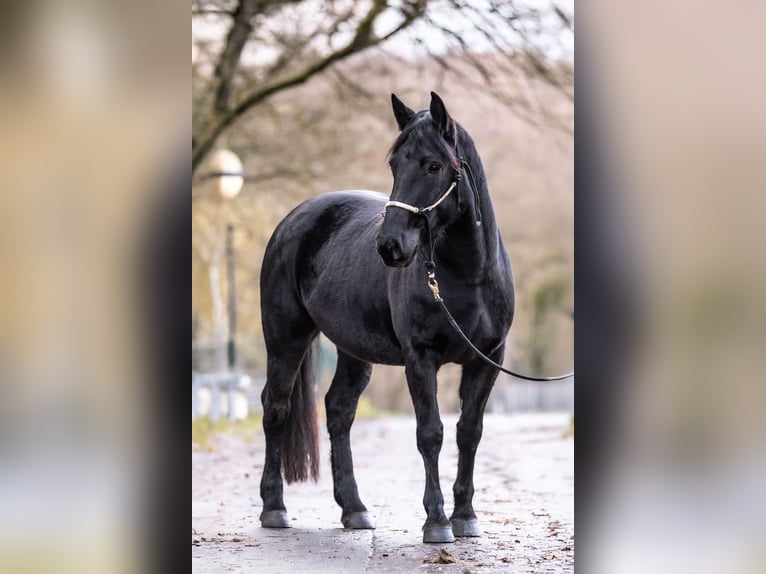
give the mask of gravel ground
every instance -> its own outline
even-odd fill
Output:
[[[192,555],[194,573],[249,572],[265,574],[431,572],[492,574],[498,572],[564,573],[574,571],[573,499],[573,439],[566,436],[569,414],[538,414],[534,415],[487,415],[476,464],[474,505],[485,536],[477,539],[459,539],[453,544],[422,544],[424,470],[415,442],[415,421],[411,418],[386,418],[356,421],[352,430],[355,470],[361,496],[377,525],[373,531],[345,531],[340,524],[340,509],[333,500],[329,461],[329,440],[324,432],[321,477],[319,482],[285,486],[285,501],[294,526],[287,530],[261,529],[258,517],[262,508],[258,488],[263,460],[263,435],[248,439],[233,433],[214,436],[208,448],[193,445]],[[440,460],[442,486],[448,516],[452,508],[451,486],[456,472],[457,452],[453,435],[457,416],[444,416],[445,443]]]

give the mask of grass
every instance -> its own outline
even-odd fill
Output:
[[[215,422],[206,417],[203,417],[192,421],[192,443],[212,451],[211,439],[216,435],[227,433],[236,433],[242,436],[247,440],[257,440],[261,434],[262,424],[262,416],[260,412],[255,413],[251,413],[246,419],[242,420],[232,421],[226,418],[222,418]]]
[[[359,400],[356,413],[356,420],[363,419],[369,419],[380,418],[394,415],[395,413],[382,409],[373,405],[369,398],[362,396]]]
[[[262,436],[262,412],[251,413],[245,420],[232,421],[224,417],[215,422],[206,417],[202,417],[192,421],[192,443],[208,450],[213,450],[212,439],[217,435],[229,433],[235,433],[250,441],[260,440]],[[356,419],[371,419],[389,416],[396,414],[374,406],[367,397],[361,397],[358,404],[356,415]],[[320,418],[326,420],[323,405],[320,405]]]

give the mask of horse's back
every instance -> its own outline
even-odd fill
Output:
[[[366,226],[378,216],[382,217],[383,207],[387,199],[385,195],[375,192],[363,190],[347,190],[321,194],[305,201],[298,205],[279,223],[267,245],[261,276],[261,286],[267,288],[281,277],[294,280],[298,279],[294,272],[296,267],[312,265],[312,258],[317,255],[332,237],[349,225],[356,227]]]
[[[304,201],[293,209],[285,219],[289,219],[293,214],[317,212],[317,210],[326,209],[347,207],[360,210],[378,209],[381,212],[388,198],[385,194],[379,192],[368,190],[350,190],[352,189],[323,193],[308,199]]]

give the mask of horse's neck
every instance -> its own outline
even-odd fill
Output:
[[[479,191],[481,214],[481,224],[477,226],[473,204],[473,198],[472,193],[467,194],[463,201],[469,201],[471,207],[465,210],[462,216],[449,227],[441,241],[436,246],[436,257],[449,265],[452,270],[467,277],[481,278],[496,270],[500,245],[498,230],[494,213],[486,184],[481,182]]]

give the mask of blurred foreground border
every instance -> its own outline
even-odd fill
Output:
[[[765,176],[761,165],[766,142],[763,75],[753,73],[763,47],[754,28],[764,15],[763,6],[735,2],[723,12],[706,3],[652,3],[636,6],[601,2],[578,7],[576,179],[577,323],[576,327],[577,499],[578,568],[585,572],[761,572],[766,566],[766,497],[762,487],[766,478],[766,431],[764,373],[766,259],[762,256]]]
[[[80,1],[65,0],[16,3],[2,7],[0,80],[0,254],[3,272],[0,294],[0,570],[10,572],[136,572],[157,564],[161,555],[152,552],[172,529],[161,527],[170,515],[182,517],[180,480],[168,471],[188,464],[186,425],[170,422],[180,405],[173,377],[183,373],[174,365],[179,330],[188,332],[188,212],[190,188],[190,82],[188,74],[188,5],[179,3]]]
[[[765,96],[761,70],[763,6],[730,2],[725,8],[689,2],[625,4],[600,2],[578,7],[578,107],[587,113],[578,130],[577,157],[577,508],[578,568],[585,572],[762,572],[765,564],[764,421],[765,259],[763,255]],[[188,440],[187,380],[188,286],[179,244],[188,242],[188,182],[173,175],[191,173],[185,161],[190,130],[187,6],[136,2],[61,2],[20,3],[5,9],[0,97],[0,259],[4,271],[0,289],[0,513],[0,570],[52,572],[133,572],[151,566],[151,546],[169,548],[182,527],[167,525],[168,516],[185,520]]]

